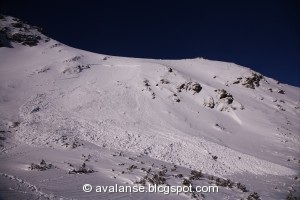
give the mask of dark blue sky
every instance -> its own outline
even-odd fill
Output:
[[[153,58],[165,58],[176,59],[200,57],[216,60],[233,62],[253,69],[263,74],[288,84],[300,87],[300,7],[298,1],[286,0],[218,1],[211,0],[203,1],[175,1],[157,1],[153,0],[125,1],[102,0],[96,1],[49,1],[42,3],[44,1],[24,1],[2,0],[0,4],[0,11],[5,14],[12,15],[33,24],[44,28],[47,35],[68,45],[78,48],[100,53],[122,56]]]

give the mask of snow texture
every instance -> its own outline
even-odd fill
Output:
[[[206,199],[251,199],[255,192],[263,199],[285,199],[299,196],[299,140],[300,88],[279,83],[252,70],[232,63],[208,60],[201,58],[178,60],[162,60],[119,57],[97,54],[69,47],[43,35],[37,27],[30,26],[15,18],[3,15],[0,20],[0,95],[0,199],[187,199],[191,198]],[[191,176],[192,170],[202,171],[203,176],[200,180],[192,180],[193,185],[221,185],[219,193],[168,195],[153,193],[84,193],[81,187],[87,183],[94,185],[135,184],[150,180],[144,175],[153,176],[157,173],[163,176],[168,185],[182,185],[182,180]]]

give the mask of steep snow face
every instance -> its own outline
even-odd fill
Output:
[[[138,173],[126,178],[121,175],[116,178],[109,177],[107,170],[115,164],[120,158],[109,157],[110,153],[119,152],[126,152],[131,155],[141,156],[151,163],[175,164],[184,168],[182,170],[194,169],[213,176],[246,181],[249,187],[259,191],[264,199],[281,199],[290,194],[295,195],[291,188],[300,184],[298,179],[300,158],[299,157],[299,102],[300,92],[299,88],[279,83],[247,68],[231,63],[212,61],[201,58],[180,60],[160,60],[116,57],[97,54],[72,48],[60,43],[41,34],[38,29],[11,17],[3,17],[0,21],[2,47],[0,49],[0,83],[1,159],[6,163],[0,165],[1,179],[7,185],[18,176],[26,180],[22,187],[30,187],[34,183],[35,190],[31,193],[24,189],[26,194],[41,198],[76,197],[55,189],[48,188],[33,177],[28,176],[31,172],[25,169],[30,163],[43,158],[57,163],[57,168],[43,176],[61,176],[53,174],[64,174],[67,168],[61,164],[68,162],[79,163],[78,158],[82,153],[91,154],[96,158],[90,165],[98,170],[97,178],[102,183],[133,183],[140,174]],[[239,198],[246,197],[232,189],[230,193],[222,192],[215,199]],[[73,193],[79,198],[95,198],[95,196],[82,196],[84,192]],[[71,175],[62,175],[69,181],[76,179]],[[155,193],[144,198],[157,198]],[[84,178],[85,181],[97,181],[93,178]],[[270,181],[261,186],[268,177]],[[74,183],[72,191],[79,186]],[[100,159],[96,154],[104,154]],[[158,198],[166,198],[158,194]],[[3,191],[9,190],[4,187]]]

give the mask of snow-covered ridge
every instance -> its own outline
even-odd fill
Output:
[[[67,46],[45,36],[36,28],[9,16],[2,16],[0,20],[0,39],[2,46],[0,50],[0,102],[1,160],[5,161],[0,167],[0,181],[10,186],[9,176],[15,180],[25,180],[26,185],[34,185],[36,189],[32,194],[24,189],[30,195],[42,194],[38,198],[95,198],[94,194],[89,196],[80,191],[69,193],[58,191],[45,185],[55,183],[52,178],[63,184],[59,177],[64,177],[64,180],[76,182],[66,187],[73,190],[81,183],[95,182],[99,184],[116,183],[133,183],[143,178],[142,168],[164,164],[171,174],[167,175],[166,183],[175,184],[171,170],[173,165],[180,166],[186,175],[191,170],[201,170],[207,177],[203,180],[209,182],[209,175],[244,183],[252,191],[257,191],[263,199],[281,199],[290,194],[297,195],[291,188],[299,185],[299,146],[300,135],[299,110],[300,89],[276,81],[247,68],[231,63],[212,61],[201,58],[178,60],[163,60],[117,57],[92,53]],[[92,158],[84,161],[93,170],[94,178],[84,174],[80,179],[73,174],[68,174],[67,162],[75,166],[81,165],[81,154],[91,154]],[[214,199],[247,198],[251,193],[236,192],[237,185],[231,189],[226,186]],[[57,166],[44,172],[28,171],[28,166],[33,162],[38,162],[43,159]],[[114,166],[123,161],[127,167],[141,163],[124,174],[122,166]],[[147,196],[139,195],[147,199],[167,197],[154,194]],[[116,152],[134,157],[135,161],[123,156],[113,156]],[[13,39],[15,34],[28,35],[19,39]],[[44,180],[30,176],[39,173]],[[186,196],[171,196],[170,199],[179,198],[186,198]],[[202,184],[196,180],[193,184]],[[114,172],[107,172],[114,167]],[[112,193],[110,198],[117,198]]]

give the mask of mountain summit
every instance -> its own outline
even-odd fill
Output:
[[[295,199],[299,194],[299,168],[300,158],[299,139],[300,89],[284,84],[244,67],[231,63],[207,60],[203,58],[176,60],[162,60],[119,57],[92,53],[67,46],[42,34],[41,29],[27,24],[16,18],[0,15],[0,156],[0,199],[178,199],[194,198],[203,199]],[[161,193],[84,193],[82,186],[88,183],[92,185],[130,185],[153,184],[181,186],[186,184],[219,186],[219,193],[187,193],[166,195]]]

